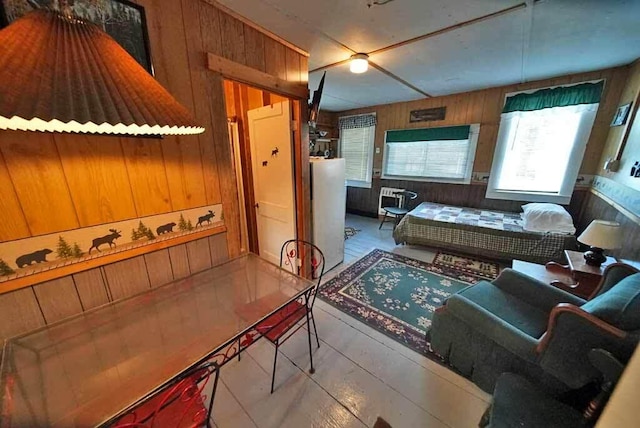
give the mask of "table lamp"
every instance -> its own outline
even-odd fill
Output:
[[[593,266],[599,266],[606,261],[606,257],[603,253],[604,249],[616,249],[621,247],[622,239],[622,229],[620,223],[602,220],[593,220],[578,238],[578,241],[591,247],[590,250],[584,253],[584,258],[587,264]]]

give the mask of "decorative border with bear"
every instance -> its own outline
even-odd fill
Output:
[[[155,242],[168,240],[224,225],[223,219],[222,204],[213,205],[150,216],[88,227],[0,243],[0,283],[33,274],[135,248],[154,244]]]

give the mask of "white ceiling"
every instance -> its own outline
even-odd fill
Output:
[[[437,96],[598,69],[630,63],[640,56],[640,0],[433,0],[394,0],[386,5],[367,7],[368,0],[218,0],[223,4],[310,53],[309,66],[311,70],[349,58],[353,52],[368,52],[524,3],[527,7],[388,51],[372,55],[370,59],[387,70],[432,96]],[[420,99],[425,96],[372,68],[362,75],[351,74],[346,64],[328,69],[321,106],[322,110],[337,111],[392,102]],[[309,77],[311,90],[316,89],[323,72],[313,72]]]

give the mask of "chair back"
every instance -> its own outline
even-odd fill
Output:
[[[640,273],[635,273],[625,277],[616,284],[581,306],[581,309],[622,330],[629,331],[640,330]]]
[[[307,241],[296,239],[292,239],[287,241],[282,245],[280,259],[280,267],[290,271],[294,274],[303,277],[312,279],[317,281],[313,291],[312,296],[309,302],[309,307],[312,307],[319,288],[320,286],[325,267],[325,260],[324,255],[320,249],[315,245]]]
[[[607,266],[604,271],[600,283],[589,298],[591,299],[606,292],[626,277],[639,272],[640,270],[630,265],[623,263],[614,263]]]
[[[417,193],[411,191],[405,190],[404,190],[400,192],[395,192],[394,194],[398,199],[398,208],[407,209],[407,204],[409,200],[414,200],[418,197]]]
[[[149,428],[169,426],[178,428],[185,427],[191,428],[209,426],[208,418],[210,413],[205,406],[206,397],[203,393],[208,383],[213,381],[208,404],[210,410],[213,405],[213,400],[217,387],[219,372],[219,365],[215,362],[207,362],[191,369],[161,388],[149,398],[135,404],[114,422],[105,425],[115,428]]]

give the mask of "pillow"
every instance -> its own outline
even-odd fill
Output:
[[[522,214],[523,222],[523,228],[528,231],[541,232],[549,232],[575,234],[576,230],[573,224],[571,215],[561,206],[556,204],[542,203],[531,203],[522,206],[524,213]]]

